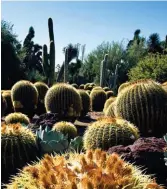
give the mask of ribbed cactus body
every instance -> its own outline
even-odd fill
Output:
[[[28,115],[29,117],[33,117],[35,113],[35,110],[37,106],[38,100],[38,92],[34,85],[30,82],[28,81],[23,81],[25,80],[17,82],[12,88],[11,93],[11,95],[13,104],[15,112],[22,112],[24,114]]]
[[[82,109],[81,116],[85,116],[90,110],[90,98],[86,91],[84,90],[78,90],[79,95],[80,94],[82,102]]]
[[[100,75],[100,86],[103,87],[105,86],[106,78],[106,70],[107,64],[108,54],[106,54],[103,61],[101,62]]]
[[[37,82],[33,84],[35,85],[33,86],[35,86],[37,90],[39,95],[38,98],[38,102],[36,112],[37,115],[40,115],[46,113],[46,111],[44,103],[44,99],[47,92],[49,88],[45,83],[41,82]]]
[[[111,98],[107,99],[104,105],[103,113],[104,112],[108,109],[107,108],[111,105],[112,101],[113,103],[116,99],[116,97],[109,97]]]
[[[119,93],[125,88],[130,85],[130,82],[126,82],[124,83],[123,83],[119,86],[118,90],[118,94]]]
[[[94,90],[94,88],[90,94],[91,103],[91,107],[93,111],[101,111],[103,110],[106,99],[106,94],[104,90]]]
[[[5,123],[7,124],[22,123],[28,125],[30,122],[29,118],[25,115],[21,113],[15,112],[17,113],[12,113],[6,116],[5,119]]]
[[[93,123],[86,131],[84,135],[84,147],[86,150],[91,149],[102,148],[100,149],[106,150],[113,146],[120,145],[127,145],[131,144],[136,140],[139,138],[138,129],[132,124],[125,120],[116,118],[104,118],[100,120]]]
[[[5,93],[4,91],[2,95],[5,99],[7,104],[7,108],[5,112],[5,115],[7,115],[13,112],[14,112],[14,110],[11,97],[11,91],[5,91]]]
[[[141,80],[132,83],[127,87],[118,95],[117,100],[117,115],[133,123],[138,127],[140,131],[142,136],[149,136],[162,137],[167,131],[167,97],[167,93],[163,90],[161,86],[155,82],[151,80]]]
[[[1,116],[2,118],[5,114],[7,107],[7,103],[5,99],[2,95],[1,93]]]
[[[65,136],[68,135],[68,139],[72,139],[76,137],[77,135],[77,129],[74,124],[73,124],[69,122],[61,121],[63,122],[57,122],[57,123],[53,125],[52,131],[58,131],[64,134]]]
[[[82,109],[82,105],[81,98],[79,94],[75,88],[68,84],[61,83],[63,84],[56,84],[49,89],[46,94],[45,99],[45,105],[47,112],[53,113],[57,113],[59,117],[65,118],[66,117],[79,117]]]
[[[65,51],[65,55],[64,68],[64,83],[68,82],[68,48],[66,48]]]
[[[105,116],[110,117],[116,117],[116,102],[115,101],[113,102],[106,108],[104,112]]]
[[[25,128],[20,124],[12,124],[6,125],[6,124],[1,126],[1,159],[2,179],[2,183],[5,183],[9,181],[9,177],[17,173],[19,168],[20,169],[28,163],[35,160],[38,155],[39,152],[37,146],[35,137],[31,131]]]

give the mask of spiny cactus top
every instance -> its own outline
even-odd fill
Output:
[[[117,116],[123,117],[125,119],[133,123],[138,127],[140,131],[142,136],[151,136],[160,137],[167,132],[167,115],[167,93],[162,89],[161,85],[157,83],[152,80],[138,80],[140,81],[133,82],[123,90],[120,92],[117,98],[116,103],[116,110]]]
[[[7,185],[7,189],[20,189],[24,188],[33,189],[53,189],[51,188],[58,189],[114,189],[118,188],[120,189],[124,188],[131,189],[164,189],[160,186],[148,176],[144,175],[138,168],[128,163],[121,159],[118,155],[114,153],[110,155],[103,151],[99,150],[92,151],[90,150],[85,154],[69,154],[67,159],[65,156],[54,156],[45,155],[43,159],[38,163],[25,167],[21,173],[13,178],[12,183]]]
[[[122,92],[120,91],[131,84],[129,83],[131,82],[127,82],[123,83],[119,86],[118,91],[118,93]]]
[[[79,117],[82,109],[82,105],[81,98],[79,94],[75,88],[68,84],[62,83],[59,84],[56,84],[49,89],[46,94],[45,99],[45,105],[47,112],[56,113],[58,113],[59,116],[68,117]]]
[[[139,138],[139,132],[137,128],[132,124],[127,121],[120,118],[110,118],[104,117],[95,122],[90,126],[89,126],[84,135],[84,148],[87,149],[93,149],[100,148],[106,150],[113,146],[120,145],[126,145],[131,144],[136,140]]]
[[[27,125],[31,122],[30,121],[28,117],[24,114],[16,112],[17,113],[12,113],[6,116],[5,119],[6,124],[19,123],[23,123]]]
[[[41,103],[44,103],[44,99],[47,91],[49,88],[45,83],[41,82],[37,82],[35,83],[34,84],[34,85],[37,89],[39,95],[39,99]]]

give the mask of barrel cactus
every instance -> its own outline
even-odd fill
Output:
[[[78,90],[79,95],[80,94],[82,102],[82,109],[81,116],[84,116],[89,112],[90,108],[90,98],[86,91],[84,90]]]
[[[105,112],[111,103],[115,101],[116,99],[116,97],[109,97],[111,98],[107,99],[104,105],[103,113],[104,112],[105,114]]]
[[[77,129],[74,124],[73,124],[69,122],[61,121],[62,122],[57,122],[57,123],[53,125],[52,131],[58,131],[64,134],[65,136],[68,135],[68,139],[71,139],[77,136]]]
[[[108,87],[104,87],[103,90],[107,92],[108,91],[110,91],[110,88]]]
[[[101,119],[95,122],[90,126],[89,126],[84,135],[84,147],[86,150],[91,149],[102,148],[100,149],[106,150],[113,146],[120,145],[126,145],[131,144],[136,140],[139,138],[139,132],[137,128],[132,124],[125,120],[118,118],[101,118]]]
[[[92,91],[97,90],[103,90],[103,88],[99,86],[95,86],[92,90]]]
[[[66,118],[74,118],[79,117],[82,109],[82,105],[81,98],[79,94],[75,88],[68,84],[63,83],[61,84],[56,84],[49,89],[46,94],[45,99],[45,106],[48,113],[57,113],[59,117],[63,119]]]
[[[116,102],[116,106],[117,110],[116,109],[117,116],[121,117],[129,121],[134,124],[139,128],[142,137],[143,136],[150,136],[161,137],[167,132],[167,128],[166,124],[167,120],[167,94],[162,88],[159,84],[152,80],[138,80],[140,81],[133,82],[120,93],[117,98]]]
[[[1,93],[1,116],[3,117],[5,114],[7,107],[7,103],[5,99],[2,95]]]
[[[112,102],[106,109],[104,113],[106,115],[104,116],[112,117],[116,117],[116,101]]]
[[[106,99],[106,94],[104,90],[94,90],[94,88],[90,94],[91,104],[91,106],[93,111],[101,111],[103,110]]]
[[[4,91],[2,95],[5,99],[7,104],[7,108],[5,112],[5,115],[7,115],[14,112],[14,110],[11,97],[11,91],[5,91],[5,93]]]
[[[30,162],[36,160],[36,158],[39,154],[38,146],[37,145],[35,135],[29,130],[24,127],[19,123],[15,124],[3,124],[1,127],[1,158],[2,180],[0,180],[4,183],[8,182],[9,178],[12,174],[16,174],[18,170]]]
[[[26,125],[28,125],[30,122],[29,118],[25,115],[21,113],[17,112],[13,113],[10,114],[5,117],[5,123],[8,124],[18,123],[22,123]]]
[[[84,89],[84,84],[81,84],[79,87],[79,89]]]
[[[12,87],[11,91],[11,95],[14,108],[15,111],[18,112],[23,112],[21,113],[28,115],[31,119],[34,116],[36,107],[37,107],[38,99],[38,92],[36,88],[32,83],[28,81],[23,80],[18,82]]]
[[[114,92],[112,91],[107,91],[106,94],[108,100],[109,98],[114,96]]]
[[[47,189],[52,189],[50,188],[59,189],[114,189],[118,188],[137,189],[164,189],[159,185],[152,179],[148,176],[144,175],[140,169],[129,163],[120,158],[120,156],[115,153],[110,155],[103,151],[98,149],[94,151],[90,150],[85,153],[77,154],[79,153],[71,153],[65,158],[66,154],[61,156],[51,156],[47,154],[38,162],[31,165],[25,167],[22,172],[18,175],[13,177],[12,182],[6,185],[6,189],[21,188],[40,189],[38,188]]]
[[[122,90],[123,89],[130,85],[130,82],[127,82],[123,83],[119,86],[118,91],[119,94]]]
[[[72,84],[71,84],[74,88],[78,89],[78,85],[74,83]]]
[[[49,88],[45,83],[41,82],[38,82],[34,83],[34,85],[36,88],[38,92],[38,102],[36,112],[37,115],[40,115],[46,113],[45,105],[44,104],[44,100],[46,93],[47,92]]]

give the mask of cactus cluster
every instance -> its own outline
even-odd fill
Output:
[[[78,92],[80,95],[82,102],[82,107],[81,116],[84,116],[89,112],[90,108],[90,98],[88,93],[84,90],[78,90]]]
[[[77,135],[77,129],[74,124],[73,124],[69,122],[61,121],[62,122],[57,122],[57,123],[53,125],[52,131],[58,131],[64,134],[65,136],[68,135],[68,139],[71,139],[76,137]]]
[[[36,107],[37,109],[38,97],[38,92],[36,88],[32,83],[28,81],[23,80],[14,84],[14,85],[11,90],[11,94],[13,105],[15,112],[22,112],[24,114],[28,115],[30,118],[34,116],[35,112]]]
[[[81,98],[79,94],[75,88],[68,84],[63,83],[61,84],[56,84],[51,87],[47,92],[45,98],[45,105],[47,112],[53,113],[57,113],[60,118],[69,118],[73,117],[74,118],[79,117],[82,109],[82,105]]]
[[[136,125],[139,129],[142,136],[149,136],[162,137],[167,131],[166,122],[167,124],[167,94],[158,83],[157,83],[152,80],[140,80],[136,82],[131,82],[131,84],[123,90],[122,91],[118,96],[116,102],[116,112],[117,116],[119,116],[127,120]]]
[[[109,155],[105,152],[98,149],[94,151],[90,150],[85,153],[87,154],[70,153],[67,157],[63,156],[49,156],[47,153],[42,160],[38,163],[25,167],[21,173],[17,176],[12,179],[11,183],[7,185],[7,189],[19,188],[40,189],[52,189],[50,188],[59,189],[105,189],[117,188],[138,189],[164,189],[148,176],[144,175],[138,168],[126,162],[122,159],[115,153]]]
[[[91,149],[102,148],[100,149],[106,150],[113,146],[118,145],[126,145],[131,144],[136,140],[139,138],[139,132],[137,128],[132,124],[125,120],[118,118],[103,118],[95,122],[90,126],[89,126],[84,135],[84,147],[86,150]]]
[[[39,154],[38,147],[36,141],[35,135],[29,130],[25,128],[19,123],[15,124],[3,124],[1,127],[1,169],[3,170],[2,179],[1,181],[4,183],[8,182],[10,176],[18,171],[17,169],[21,168],[30,162],[36,160],[36,158]]]
[[[22,123],[26,125],[28,125],[30,122],[29,118],[25,115],[21,113],[17,112],[16,113],[12,113],[6,116],[5,119],[5,123],[7,124]]]
[[[95,90],[95,88],[91,91],[90,95],[91,103],[91,107],[93,111],[101,111],[103,110],[106,99],[106,94],[104,90],[98,89],[100,90]]]

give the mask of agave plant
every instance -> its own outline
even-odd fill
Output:
[[[40,126],[39,130],[36,131],[37,140],[43,154],[47,153],[49,154],[54,152],[59,153],[64,151],[68,149],[68,145],[69,145],[68,141],[68,137],[67,135],[65,136],[60,132],[56,131],[52,131],[47,125],[43,131],[42,126]]]
[[[167,165],[167,148],[164,153],[164,154],[165,159],[164,157],[165,163],[166,167]],[[164,137],[164,139],[166,142],[167,144],[167,133]]]

